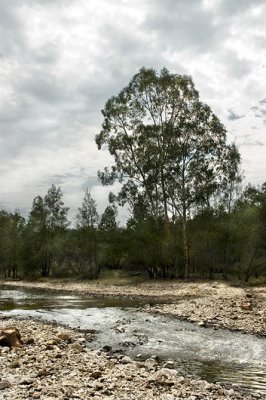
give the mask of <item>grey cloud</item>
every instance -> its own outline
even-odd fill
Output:
[[[73,173],[57,174],[51,175],[45,179],[40,183],[42,184],[40,185],[49,187],[53,184],[58,185],[63,185],[70,182],[72,179],[77,180],[77,179],[82,182],[80,185],[81,188],[91,187],[95,185],[97,182],[97,176],[92,176],[90,177],[84,173],[80,174],[80,170]]]
[[[55,64],[58,60],[60,52],[60,49],[58,45],[54,43],[45,43],[45,44],[35,51],[32,56],[38,64]]]
[[[99,185],[99,181],[97,176],[95,173],[95,176],[87,176],[83,183],[82,182],[82,186],[81,186],[84,191],[87,188],[91,189],[93,187],[97,185]]]
[[[48,73],[43,70],[39,70],[34,73],[29,80],[23,82],[20,89],[23,92],[25,92],[29,95],[33,96],[38,101],[47,102],[48,104],[62,102],[67,96],[63,83],[59,81],[56,77]]]
[[[227,110],[229,111],[228,120],[232,121],[240,119],[244,117],[244,115],[237,115],[236,112],[235,114],[233,110]]]
[[[230,36],[230,29],[240,14],[250,10],[251,4],[262,4],[258,1],[219,1],[208,10],[200,0],[153,0],[137,1],[136,12],[141,14],[143,23],[127,26],[126,13],[118,11],[117,22],[108,18],[109,1],[103,2],[107,8],[98,19],[86,50],[87,31],[86,26],[92,18],[88,11],[92,3],[98,8],[98,2],[79,2],[78,10],[84,10],[84,17],[71,17],[68,7],[78,3],[74,0],[0,0],[0,52],[3,61],[9,60],[19,67],[11,71],[5,82],[12,93],[12,100],[0,105],[0,157],[2,174],[5,167],[11,172],[6,179],[11,181],[25,161],[22,154],[34,155],[35,163],[44,163],[46,168],[41,168],[29,180],[31,185],[27,195],[10,195],[10,201],[16,200],[18,205],[26,203],[25,197],[31,197],[34,186],[45,191],[52,183],[63,185],[73,197],[77,191],[98,186],[95,170],[109,162],[107,154],[98,155],[93,139],[102,122],[101,110],[109,97],[118,93],[138,71],[141,66],[160,68],[164,66],[177,73],[188,73],[189,68],[197,69],[197,57],[201,58],[196,85],[213,87],[208,100],[224,110],[229,107],[224,104],[223,93],[227,92],[233,77],[235,86],[241,95],[246,95],[239,78],[248,84],[250,73],[256,71],[256,64],[239,58],[237,45],[234,51],[225,51],[224,43]],[[29,43],[31,22],[36,23],[35,18],[49,18],[50,14],[55,24],[55,35],[42,36],[42,29],[36,28],[40,36]],[[265,98],[258,102],[251,96],[252,111],[265,122]],[[81,38],[84,31],[85,42],[68,45],[67,38],[69,33]],[[45,161],[53,157],[60,160],[53,171]],[[244,117],[229,109],[228,119],[232,121]],[[259,144],[254,138],[242,137],[243,142]],[[243,24],[252,30],[252,18],[249,26],[248,11]],[[177,54],[186,51],[185,57],[177,61]],[[217,93],[221,80],[225,92]],[[102,200],[106,192],[104,187],[98,197]],[[258,41],[263,39],[254,35],[251,40]],[[127,7],[127,2],[121,1],[122,9]],[[88,165],[84,170],[80,169],[80,164]],[[231,107],[239,100],[236,95]],[[79,65],[75,64],[79,60],[87,60]],[[65,58],[70,64],[63,65]],[[211,72],[217,73],[214,80]],[[207,55],[206,60],[202,61],[202,56]],[[223,73],[219,75],[220,65]],[[88,70],[82,66],[88,64]],[[211,71],[212,66],[218,70]]]
[[[16,2],[12,2],[8,0],[2,0],[0,4],[0,39],[1,37],[0,46],[0,52],[3,57],[8,57],[12,56],[21,54],[21,48],[26,47],[26,41],[25,39],[23,21],[19,17],[18,9]]]
[[[156,33],[157,39],[162,45],[166,47],[170,46],[176,49],[185,50],[188,48],[198,51],[209,50],[214,47],[218,40],[222,40],[223,34],[223,28],[215,25],[213,14],[202,5],[204,4],[200,1],[189,2],[184,0],[177,1],[173,0],[167,0],[163,2],[156,0],[152,9],[143,25],[143,29],[150,30]]]
[[[255,115],[254,113],[255,117],[260,118],[262,118],[266,116],[266,109],[258,108],[255,113]]]
[[[264,147],[265,144],[261,141],[258,140],[254,141],[245,141],[241,143],[239,144],[243,146],[258,147]]]
[[[222,55],[225,66],[229,75],[235,78],[240,79],[247,75],[251,73],[253,68],[253,64],[249,61],[244,59],[240,59],[235,51],[230,50],[226,52],[226,53]]]
[[[230,17],[248,12],[249,12],[249,9],[258,5],[265,4],[265,0],[233,0],[235,1],[229,0],[223,0],[219,2],[218,9],[220,15],[224,17]]]

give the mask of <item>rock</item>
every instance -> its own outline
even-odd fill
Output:
[[[35,342],[34,338],[28,338],[25,340],[25,344],[27,345],[31,345],[35,343]]]
[[[17,360],[13,361],[10,365],[11,368],[19,368],[20,366],[19,362],[20,361]]]
[[[144,364],[146,368],[151,369],[155,367],[156,365],[157,367],[157,361],[153,358],[150,358],[146,359]]]
[[[169,360],[162,366],[165,368],[174,369],[175,366],[174,361],[170,360]]]
[[[82,337],[80,339],[79,337],[76,341],[81,344],[86,344],[86,339]]]
[[[18,384],[21,385],[31,385],[34,381],[32,378],[28,377],[22,377],[22,378],[19,382]]]
[[[229,389],[227,394],[231,397],[233,397],[235,395],[235,391],[233,389]]]
[[[34,399],[40,399],[41,395],[40,393],[36,392],[37,393],[33,393],[31,397]]]
[[[81,344],[77,343],[73,343],[71,347],[72,349],[78,352],[82,352],[83,350],[83,346]]]
[[[53,346],[58,344],[58,339],[51,339],[47,341],[47,345],[49,346]]]
[[[158,374],[172,376],[176,377],[178,374],[179,373],[175,370],[166,368],[163,368],[157,372],[160,373]]]
[[[21,335],[18,329],[14,327],[10,327],[0,330],[0,346],[17,347],[22,347],[23,343],[21,339]]]
[[[95,390],[98,391],[103,389],[103,384],[99,382],[97,382],[94,387]]]
[[[132,363],[132,361],[130,357],[128,356],[124,356],[121,360],[120,362],[123,364],[128,364]]]
[[[112,347],[108,345],[106,345],[102,347],[102,350],[105,352],[110,352],[112,349]]]
[[[115,329],[116,332],[120,333],[124,333],[125,331],[125,327],[123,326],[117,326]]]
[[[242,310],[251,311],[253,308],[251,303],[249,302],[245,303],[241,303],[240,307],[241,307]]]
[[[1,349],[1,354],[9,353],[9,347],[5,347]]]
[[[160,383],[165,382],[172,383],[174,378],[176,378],[178,374],[176,370],[164,368],[163,368],[155,372],[155,374],[148,380],[151,381],[155,381]]]
[[[97,371],[94,371],[91,373],[91,377],[97,379],[102,376],[102,372],[100,370],[95,370]]]
[[[56,336],[61,340],[66,341],[70,341],[71,339],[71,338],[70,334],[63,332],[60,333]]]
[[[0,382],[0,390],[3,390],[7,388],[11,387],[11,383],[9,381],[5,380],[1,381]]]
[[[206,322],[205,321],[201,321],[196,324],[200,327],[206,327]]]
[[[43,377],[47,375],[47,371],[46,368],[41,369],[38,373],[37,376],[38,377]]]

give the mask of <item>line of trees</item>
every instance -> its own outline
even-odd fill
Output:
[[[188,273],[184,262],[183,229],[183,221],[174,215],[169,219],[166,231],[163,215],[156,220],[149,213],[144,214],[142,208],[128,219],[126,226],[121,227],[117,221],[117,207],[113,204],[108,205],[100,218],[97,210],[97,206],[89,191],[85,191],[83,201],[76,215],[75,226],[71,227],[67,218],[68,210],[64,205],[61,188],[53,185],[44,197],[38,196],[33,200],[32,208],[27,219],[23,218],[17,209],[13,214],[2,209],[0,213],[0,272],[2,276],[16,278],[40,276],[73,276],[90,279],[99,277],[101,269],[123,269],[130,272],[144,271],[152,278],[173,278],[198,277],[214,279],[221,278],[225,279],[232,278],[248,281],[252,277],[258,278],[266,275],[266,183],[257,187],[249,185],[235,198],[229,210],[223,194],[218,196],[212,207],[206,208],[199,207],[187,222],[188,248],[189,252]]]
[[[83,202],[77,212],[75,228],[71,228],[67,219],[68,208],[64,206],[61,189],[53,185],[44,197],[35,197],[27,222],[18,212],[9,213],[2,209],[0,215],[0,267],[3,275],[14,277],[41,274],[42,276],[71,274],[91,278],[98,278],[101,268],[145,269],[151,278],[162,277],[184,277],[197,276],[214,278],[218,274],[225,279],[232,275],[247,281],[253,276],[265,275],[266,263],[265,247],[266,241],[266,183],[260,187],[248,186],[241,192],[240,155],[235,145],[227,143],[226,129],[207,104],[202,102],[190,76],[172,74],[165,68],[158,73],[152,69],[142,68],[119,94],[110,98],[102,111],[104,119],[101,132],[95,138],[98,148],[108,150],[114,161],[113,165],[97,173],[103,185],[111,185],[116,181],[120,182],[121,188],[118,194],[109,193],[109,204],[100,219],[97,206],[89,191],[85,190]],[[130,216],[125,227],[119,227],[117,220],[117,205],[129,207]]]

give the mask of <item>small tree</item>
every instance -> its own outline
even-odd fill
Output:
[[[117,224],[116,220],[118,212],[117,213],[117,209],[114,205],[111,205],[107,206],[102,215],[101,218],[99,225],[99,229],[105,231],[109,231],[116,230],[117,228]]]
[[[86,227],[94,228],[97,226],[99,218],[99,214],[98,214],[95,200],[92,198],[91,194],[88,190],[88,188],[87,188],[84,193],[84,197],[82,202],[82,206],[78,209],[78,212],[76,218],[76,222],[77,228],[88,228]]]
[[[65,207],[62,199],[63,195],[60,187],[53,185],[48,189],[48,191],[44,198],[38,196],[34,199],[28,222],[29,237],[32,239],[28,241],[34,248],[34,257],[38,259],[36,261],[40,266],[42,276],[48,276],[50,272],[51,266],[59,250],[60,244],[60,236],[67,227],[69,223],[68,224],[67,216],[68,208]]]
[[[101,241],[101,264],[111,269],[121,268],[121,265],[124,253],[124,240],[123,229],[119,229],[116,220],[118,213],[116,206],[113,204],[108,206],[107,206],[102,215],[100,221],[99,226]]]
[[[79,269],[83,276],[90,277],[88,278],[98,277],[100,271],[98,263],[98,253],[97,232],[96,228],[98,223],[99,217],[96,206],[96,202],[92,197],[90,192],[86,188],[81,206],[78,210],[76,218],[76,224],[77,230],[76,234],[77,242],[76,254],[78,250],[80,268]]]

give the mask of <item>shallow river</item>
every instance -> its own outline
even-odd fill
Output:
[[[157,356],[162,364],[169,359],[173,361],[176,369],[186,376],[194,376],[213,382],[221,382],[229,387],[237,386],[250,392],[258,392],[266,395],[266,340],[255,336],[222,330],[215,330],[211,328],[202,328],[190,323],[167,317],[153,316],[138,309],[148,303],[153,304],[151,300],[146,299],[142,300],[80,296],[59,294],[42,290],[12,290],[3,286],[0,290],[0,311],[5,314],[20,317],[29,317],[66,324],[71,327],[85,329],[96,329],[98,333],[95,341],[88,343],[88,347],[96,349],[108,345],[115,349],[122,350],[133,358],[145,359],[151,356]]]

